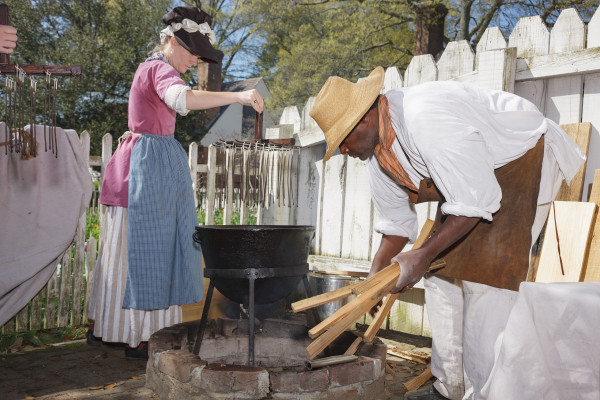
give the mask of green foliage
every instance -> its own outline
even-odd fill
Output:
[[[89,238],[93,236],[98,242],[100,239],[100,219],[99,213],[88,208],[86,211],[86,226],[85,239]]]
[[[303,106],[308,97],[316,95],[328,76],[337,75],[353,81],[368,74],[376,66],[397,66],[403,69],[410,63],[414,41],[410,23],[412,16],[404,1],[349,0],[341,1],[314,2],[309,6],[295,0],[283,0],[276,2],[265,0],[253,0],[252,12],[256,13],[257,24],[264,39],[259,60],[273,97],[271,108],[279,109],[289,105]]]
[[[11,352],[12,350],[17,351],[26,346],[41,347],[48,344],[57,343],[81,339],[85,338],[88,327],[87,325],[81,325],[79,326],[69,326],[62,328],[58,328],[39,330],[33,330],[26,332],[21,332],[3,335],[0,335],[0,354],[6,354]],[[18,343],[19,337],[21,339]]]
[[[223,210],[224,209],[220,208],[214,211],[214,225],[223,225]],[[232,220],[231,225],[240,225],[240,210],[234,210],[232,216]],[[257,223],[256,212],[251,211],[248,218],[248,225],[256,225]],[[197,211],[199,223],[204,226],[205,216],[205,212],[201,207]]]

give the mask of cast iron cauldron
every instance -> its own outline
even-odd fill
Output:
[[[245,269],[249,268],[262,269],[291,268],[306,265],[309,252],[315,229],[313,226],[277,225],[224,225],[222,226],[197,226],[193,236],[195,241],[201,244],[206,269]],[[302,278],[303,273],[293,276],[271,277],[255,280],[255,304],[265,304],[272,303],[288,295],[295,289]],[[215,278],[210,280],[220,292],[231,300],[241,304],[248,304],[249,288],[248,279],[240,278]]]

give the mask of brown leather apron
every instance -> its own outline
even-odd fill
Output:
[[[512,290],[518,290],[519,284],[526,279],[529,267],[529,254],[532,241],[531,230],[536,212],[541,174],[541,168],[544,151],[544,138],[543,135],[534,148],[530,150],[521,157],[494,171],[502,191],[501,207],[493,216],[493,222],[481,220],[470,233],[438,256],[446,261],[446,266],[435,274]],[[445,217],[441,212],[440,206],[445,200],[430,178],[420,182],[418,202],[439,201],[434,229],[440,226]]]

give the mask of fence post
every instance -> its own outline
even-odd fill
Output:
[[[205,225],[214,225],[214,220],[215,198],[216,192],[215,188],[216,174],[216,148],[211,144],[208,149],[207,168],[207,181],[206,188],[207,186],[206,200],[205,221]]]
[[[240,202],[240,225],[244,225],[248,224],[249,216],[249,212],[247,199],[250,194],[248,192],[248,172],[246,169],[248,165],[248,161],[250,154],[250,150],[243,150],[243,161],[241,171],[242,176],[241,179]]]
[[[234,191],[233,186],[234,162],[235,158],[235,149],[231,148],[227,148],[225,151],[225,163],[226,183],[226,192],[224,209],[223,216],[223,225],[231,225],[233,210],[233,195]]]
[[[405,73],[404,86],[411,86],[430,81],[437,81],[438,71],[432,55],[428,54],[413,57]]]
[[[91,292],[92,279],[93,277],[96,260],[97,250],[97,241],[93,236],[88,239],[87,245],[85,250],[86,288],[86,292],[83,311],[82,316],[82,321],[86,322],[88,318],[88,310]]]
[[[112,136],[110,133],[106,133],[102,139],[102,156],[101,175],[101,179],[103,179],[106,166],[110,160],[112,156]]]
[[[194,202],[196,209],[198,206],[198,197],[197,193],[198,187],[198,178],[197,174],[198,166],[198,145],[196,142],[192,142],[189,146],[188,163],[192,180],[192,184],[194,196]]]

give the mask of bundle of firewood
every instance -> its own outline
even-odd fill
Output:
[[[401,270],[397,263],[393,263],[370,277],[358,283],[347,286],[293,303],[291,308],[295,312],[299,312],[350,296],[355,295],[355,299],[347,303],[330,316],[312,328],[309,332],[309,337],[314,340],[307,348],[308,358],[312,360],[319,354],[341,334],[365,314],[382,302],[370,325],[362,337],[358,337],[345,354],[353,354],[362,340],[368,343],[372,342],[398,296],[398,293],[391,294],[390,292],[398,280]],[[433,227],[433,221],[428,220],[423,227],[420,234],[413,247],[418,248],[429,236]],[[442,268],[444,264],[442,260],[433,264],[430,270]]]

